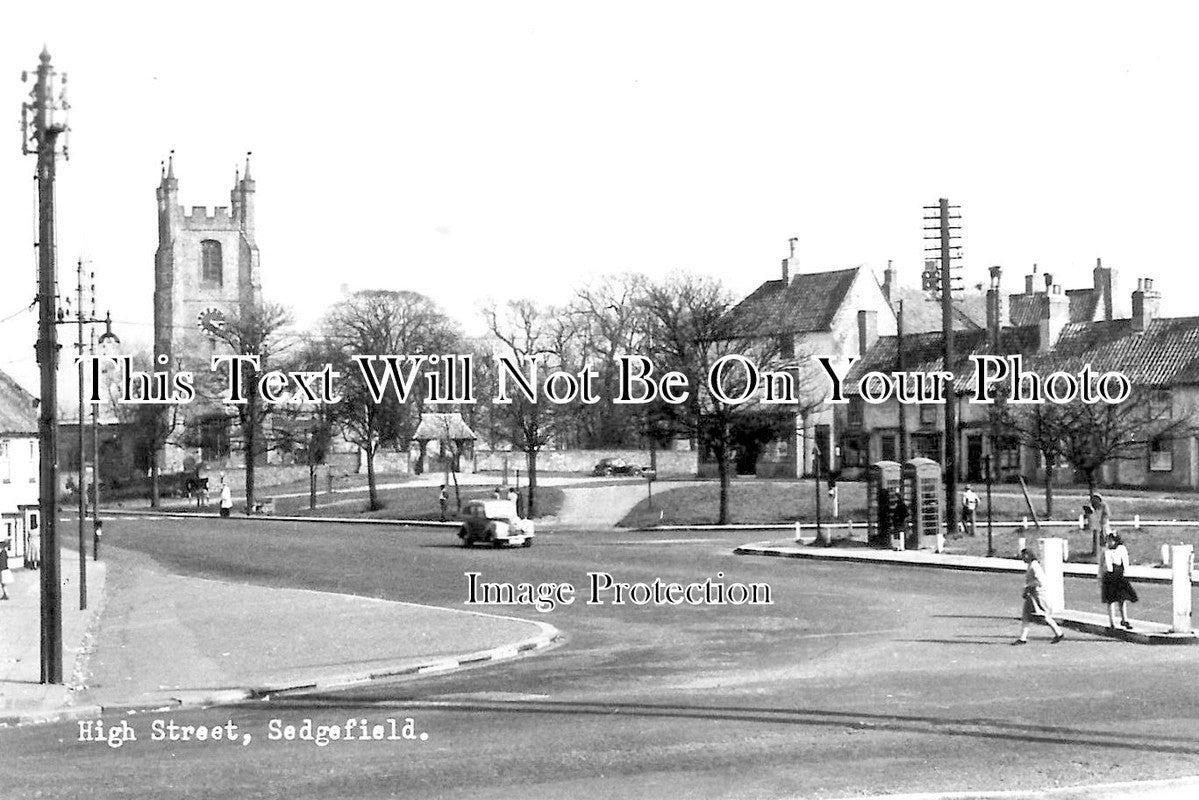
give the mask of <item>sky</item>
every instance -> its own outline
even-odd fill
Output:
[[[235,170],[252,150],[263,296],[292,307],[301,326],[312,326],[345,289],[409,289],[430,295],[471,332],[482,332],[480,310],[492,299],[527,298],[563,303],[575,287],[608,273],[640,272],[657,278],[679,269],[718,277],[739,295],[774,277],[796,236],[801,272],[895,263],[903,282],[919,285],[925,207],[945,197],[960,207],[965,284],[984,282],[989,265],[1003,265],[1005,286],[1016,292],[1034,262],[1068,289],[1089,286],[1096,258],[1117,269],[1125,292],[1141,277],[1154,277],[1167,316],[1199,315],[1195,221],[1199,219],[1199,51],[1193,44],[1199,7],[1183,3],[737,2],[552,2],[126,3],[21,4],[8,9],[0,40],[0,114],[12,127],[0,154],[0,264],[0,368],[36,391],[35,314],[21,311],[35,296],[33,158],[20,153],[19,112],[44,44],[70,80],[70,160],[59,165],[59,263],[63,286],[73,291],[77,259],[96,272],[99,308],[112,310],[121,339],[130,347],[150,344],[159,165],[172,149],[184,207],[228,205]]]

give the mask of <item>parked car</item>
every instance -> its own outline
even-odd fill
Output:
[[[472,500],[465,505],[461,513],[462,524],[458,533],[464,547],[470,547],[475,541],[490,542],[495,548],[508,544],[529,547],[533,545],[534,531],[533,521],[521,519],[517,513],[515,504],[507,500]]]
[[[623,458],[602,458],[593,469],[593,475],[598,476],[630,475],[639,476],[648,469],[633,463]]]

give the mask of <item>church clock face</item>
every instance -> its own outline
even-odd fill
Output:
[[[198,326],[201,331],[211,336],[217,336],[224,331],[226,327],[226,321],[225,314],[219,309],[210,307],[205,309],[198,314],[197,321]]]

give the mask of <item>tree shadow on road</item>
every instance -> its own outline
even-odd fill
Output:
[[[1151,753],[1199,756],[1199,739],[1192,736],[1136,733],[1123,729],[1104,730],[1092,727],[1048,725],[982,718],[943,717],[818,709],[640,703],[530,700],[490,701],[479,699],[438,701],[434,700],[398,699],[387,701],[355,701],[330,693],[272,700],[270,706],[280,710],[307,710],[365,708],[375,711],[386,710],[504,714],[603,716],[702,720],[853,729],[862,731],[895,732],[1043,744],[1078,745]]]

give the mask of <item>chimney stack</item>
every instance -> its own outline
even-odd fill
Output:
[[[1001,290],[1001,266],[991,266],[990,271],[990,285],[987,292],[986,303],[986,313],[988,336],[988,341],[993,353],[999,353],[1001,346],[1001,333],[1003,322],[1007,315],[1006,310],[1006,298]]]
[[[1138,279],[1137,290],[1132,293],[1132,325],[1134,330],[1141,331],[1146,330],[1153,319],[1157,316],[1160,302],[1160,293],[1153,289],[1153,279],[1149,278]]]
[[[1030,295],[1034,294],[1036,290],[1035,284],[1035,280],[1038,270],[1037,265],[1035,262],[1032,267],[1032,273],[1025,276],[1025,294]]]
[[[1093,275],[1093,286],[1101,311],[1100,318],[1109,321],[1117,317],[1116,284],[1115,269],[1102,267],[1101,259],[1097,257]]]
[[[1047,285],[1047,297],[1042,309],[1042,315],[1039,325],[1039,352],[1044,353],[1050,350],[1063,329],[1069,320],[1069,303],[1068,298],[1063,292],[1060,285]]]
[[[864,356],[869,349],[876,341],[878,337],[878,312],[873,310],[858,310],[859,356]]]
[[[796,267],[796,274],[798,274],[797,247],[798,238],[796,237],[789,238],[789,247],[790,253],[788,258],[782,261],[782,280],[785,285],[789,285],[792,267]]]
[[[886,269],[884,272],[884,280],[882,290],[889,304],[892,299],[892,294],[895,284],[895,271],[892,266],[892,260],[888,260]]]

